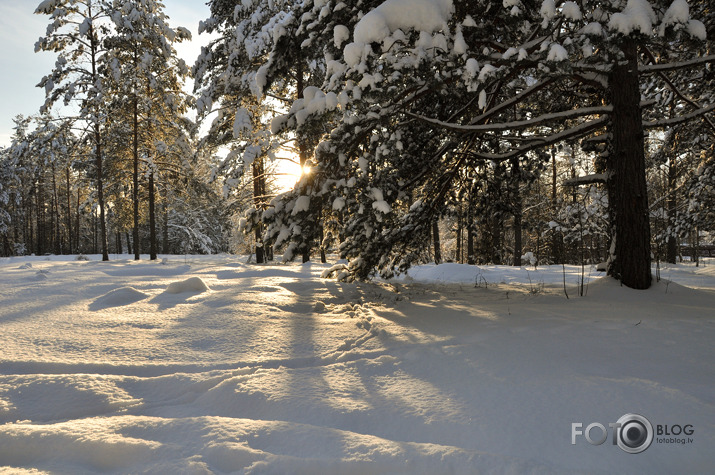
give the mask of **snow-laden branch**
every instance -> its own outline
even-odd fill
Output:
[[[638,69],[639,73],[646,73],[667,71],[671,71],[699,65],[707,63],[715,63],[715,55],[709,55],[686,61],[669,63],[641,65]]]
[[[512,107],[531,95],[552,84],[556,80],[550,78],[537,83],[521,92],[510,99],[503,102],[497,106],[491,109],[479,116],[472,119],[469,124],[470,125],[482,124],[492,117]]]
[[[613,110],[613,106],[601,106],[597,107],[587,107],[569,110],[556,113],[546,114],[526,120],[476,125],[465,125],[445,122],[409,112],[408,114],[420,120],[446,129],[458,131],[466,133],[477,132],[489,132],[524,129],[559,120],[566,120],[580,117],[610,114]]]
[[[596,174],[593,174],[581,176],[569,179],[564,182],[564,186],[571,186],[575,187],[583,185],[594,184],[600,183],[598,184],[606,183],[608,179],[608,174],[604,173],[600,173]]]
[[[610,120],[609,116],[606,115],[601,118],[579,124],[579,125],[545,137],[535,137],[533,142],[527,145],[513,149],[506,153],[495,153],[469,152],[472,157],[486,160],[497,161],[502,161],[521,156],[536,149],[543,148],[556,144],[560,142],[584,136],[607,125]]]
[[[658,76],[661,77],[675,94],[681,99],[693,107],[697,109],[702,108],[699,104],[694,101],[686,96],[666,75],[663,71],[658,71]],[[644,48],[645,52],[653,63],[654,64],[658,63],[656,59],[652,53],[648,48]],[[709,125],[715,132],[715,124],[707,117],[702,117]]]
[[[711,105],[701,108],[691,113],[682,115],[678,117],[653,121],[643,121],[643,127],[647,129],[654,128],[658,128],[676,125],[692,120],[715,110],[715,104],[711,104]]]

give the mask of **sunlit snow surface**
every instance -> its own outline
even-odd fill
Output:
[[[460,265],[424,266],[393,282],[346,284],[318,278],[331,264],[255,265],[235,256],[167,257],[166,263],[130,260],[125,255],[106,263],[56,257],[0,258],[0,473],[292,473],[305,474],[426,473],[705,473],[715,465],[715,350],[715,261],[699,268],[686,264],[660,269],[663,280],[647,291],[632,291],[586,267],[587,296],[579,297],[575,285],[582,269],[575,267],[516,268]],[[571,423],[613,423],[625,413],[641,413],[655,425],[693,425],[692,444],[653,443],[645,452],[631,456],[610,442],[595,446],[580,437],[571,445]],[[570,299],[563,295],[564,276]]]

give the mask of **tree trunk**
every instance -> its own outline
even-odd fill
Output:
[[[57,256],[62,254],[62,242],[60,232],[60,224],[61,220],[60,211],[59,195],[56,176],[56,169],[54,160],[51,165],[53,193],[53,232],[54,252]]]
[[[149,214],[150,236],[150,260],[157,260],[157,243],[156,228],[155,205],[155,191],[154,174],[155,172],[152,167],[149,174]]]
[[[676,208],[677,204],[676,197],[676,181],[677,175],[676,160],[676,156],[670,156],[670,165],[668,169],[668,198],[667,202],[668,224],[668,232],[666,256],[666,260],[668,263],[675,264],[677,255],[677,241],[674,233],[676,217]]]
[[[609,160],[612,167],[612,174],[609,185],[613,187],[611,195],[616,201],[612,203],[614,216],[614,233],[615,245],[608,273],[621,281],[623,285],[636,289],[648,289],[651,284],[651,260],[647,189],[646,185],[644,140],[640,102],[639,80],[637,66],[637,43],[632,39],[626,38],[622,46],[626,61],[615,64],[609,78],[611,99],[613,107],[611,126],[613,153]]]
[[[102,261],[109,261],[105,209],[103,182],[102,138],[101,127],[99,120],[101,115],[98,104],[94,103],[94,119],[95,163],[96,170],[98,203],[100,211],[100,226],[102,254]],[[89,30],[89,39],[91,54],[92,79],[95,84],[98,79],[98,73],[97,64],[99,44],[93,24],[90,21]],[[92,4],[88,3],[88,17],[93,19],[92,10]]]
[[[65,171],[66,179],[67,195],[66,193],[67,201],[67,211],[66,220],[68,232],[68,253],[73,254],[72,224],[72,219],[71,212],[72,208],[71,201],[70,173],[70,169],[69,165],[68,165]]]
[[[521,256],[523,255],[522,242],[522,202],[520,192],[520,174],[521,176],[519,161],[519,157],[514,157],[511,164],[512,182],[513,209],[514,225],[514,241],[513,262],[513,266],[521,266]]]
[[[257,157],[252,164],[253,182],[253,186],[254,190],[253,195],[255,209],[262,209],[262,201],[264,198],[264,191],[265,177],[262,168],[263,163],[262,158]],[[255,247],[256,261],[259,265],[265,262],[265,257],[263,244],[262,227],[259,223],[255,231]]]
[[[302,59],[299,53],[296,61],[297,93],[297,99],[304,99],[304,76]],[[296,138],[299,150],[299,162],[302,170],[308,159],[308,148],[304,138],[299,135]],[[310,261],[310,245],[302,252],[302,262],[305,263]]]
[[[163,236],[162,251],[165,255],[169,253],[169,236],[168,227],[169,229],[168,198],[165,191],[165,198],[163,208]]]
[[[456,242],[456,251],[455,260],[459,263],[463,263],[462,254],[463,225],[463,211],[460,203],[457,210],[457,219]]]
[[[435,264],[440,264],[442,260],[441,251],[441,244],[439,232],[439,226],[438,221],[439,220],[435,219],[432,224],[432,230],[434,249],[434,258]]]
[[[472,207],[471,198],[470,200],[467,212],[467,221],[466,225],[467,231],[467,262],[470,266],[476,264],[476,259],[474,245],[475,238],[474,233],[474,213]]]
[[[561,232],[552,229],[552,256],[554,263],[564,263],[563,242]],[[556,148],[551,148],[552,168],[551,199],[554,216],[557,214],[557,177]]]
[[[138,193],[139,187],[138,180],[139,172],[138,168],[139,162],[138,124],[138,98],[135,91],[133,102],[133,191],[132,195],[133,207],[133,227],[134,257],[135,260],[140,260],[139,233],[139,202]],[[139,62],[136,57],[137,53],[135,53],[135,61]]]

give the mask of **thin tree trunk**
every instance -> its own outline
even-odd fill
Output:
[[[67,211],[66,220],[68,232],[68,253],[73,254],[72,223],[71,209],[72,211],[71,201],[70,172],[69,164],[65,171],[66,182],[67,190]]]
[[[297,89],[297,99],[304,99],[304,73],[303,69],[302,58],[299,53],[296,63]],[[299,136],[297,138],[299,153],[299,162],[302,170],[308,159],[308,149],[303,137]],[[310,246],[307,246],[302,255],[302,262],[305,263],[310,261]]]
[[[676,215],[676,208],[677,204],[676,195],[676,181],[677,177],[676,158],[675,156],[670,156],[670,165],[668,169],[668,198],[667,202],[668,224],[668,232],[666,256],[666,260],[668,263],[675,264],[677,255],[677,242],[676,237],[674,234]]]
[[[461,204],[458,206],[457,213],[456,248],[456,262],[463,263],[462,256],[462,250],[463,228],[463,212]]]
[[[615,200],[613,204],[615,231],[615,254],[612,258],[608,274],[619,279],[623,285],[636,289],[648,289],[651,284],[651,261],[647,190],[645,175],[645,157],[637,61],[637,44],[633,39],[624,38],[622,48],[626,61],[614,65],[609,79],[611,98],[613,108],[611,129],[613,145],[613,156],[610,160],[613,172],[611,183]]]
[[[139,199],[138,195],[139,185],[139,151],[138,128],[138,98],[135,90],[133,102],[133,190],[132,196],[133,206],[133,229],[134,251],[134,260],[140,260],[139,233]],[[136,55],[139,54],[135,52],[135,62],[138,62]]]
[[[149,175],[149,207],[150,241],[150,260],[157,260],[157,243],[156,228],[155,205],[155,190],[154,175],[155,171],[151,168]]]
[[[59,195],[56,177],[56,168],[54,162],[52,162],[53,188],[54,228],[54,246],[56,255],[62,255],[62,242],[60,232],[60,225],[61,221]]]
[[[262,209],[262,201],[264,198],[264,187],[265,177],[262,168],[262,158],[257,157],[252,164],[253,182],[253,192],[254,206],[258,209]],[[262,227],[260,224],[255,231],[255,245],[256,263],[261,264],[265,262],[265,257],[263,244]]]
[[[99,107],[96,103],[94,106],[94,116],[95,162],[97,183],[98,201],[100,212],[100,223],[102,255],[102,261],[109,261],[107,235],[103,181],[102,139],[101,127],[99,120],[100,114]],[[90,39],[92,77],[93,83],[98,80],[97,60],[98,52],[98,39],[95,33],[94,25],[90,23],[88,34]],[[88,5],[88,17],[92,19],[92,6],[90,2]]]
[[[169,197],[165,196],[163,207],[163,234],[162,251],[165,255],[169,253],[169,249],[168,216],[168,198]]]
[[[434,249],[434,256],[435,264],[439,264],[442,262],[441,247],[441,242],[439,232],[439,226],[438,221],[439,220],[435,219],[432,224],[432,229]]]
[[[513,266],[521,266],[521,257],[523,253],[522,232],[522,202],[520,193],[521,171],[520,173],[519,157],[515,157],[512,161],[511,165],[512,181],[512,193],[514,201],[513,205],[514,229],[514,241],[513,262]]]

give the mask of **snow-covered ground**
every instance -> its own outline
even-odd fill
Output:
[[[715,261],[698,268],[687,263],[660,270],[663,280],[647,291],[632,291],[586,268],[587,296],[579,297],[576,288],[580,267],[515,268],[448,264],[415,268],[408,277],[389,282],[345,284],[319,278],[326,266],[318,264],[254,265],[234,256],[168,257],[164,262],[132,261],[125,255],[106,263],[56,257],[0,258],[0,473],[275,473],[279,474],[474,473],[708,473],[715,465]],[[629,454],[612,444],[610,425],[627,413],[643,414],[655,427],[692,432],[674,437],[660,436],[641,454]],[[593,445],[571,430],[573,424],[601,423],[609,432],[605,444]],[[602,435],[595,425],[589,435],[598,442]]]

